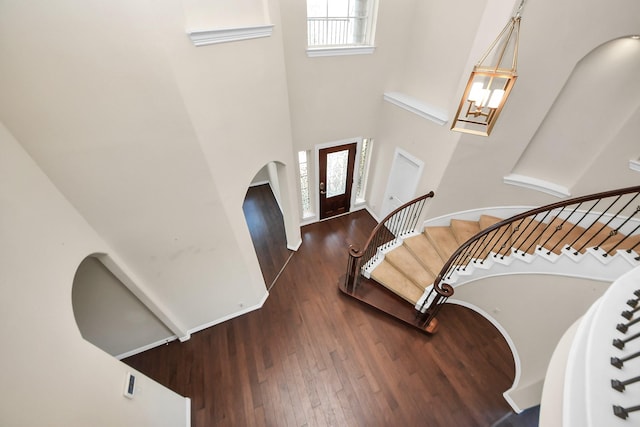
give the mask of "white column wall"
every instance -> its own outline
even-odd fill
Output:
[[[2,205],[0,224],[0,265],[0,314],[0,337],[4,343],[0,359],[3,368],[0,372],[0,426],[69,426],[84,425],[103,426],[124,425],[187,426],[187,408],[185,399],[142,375],[137,373],[138,391],[133,400],[126,399],[123,394],[126,373],[131,369],[83,339],[75,323],[71,301],[73,277],[80,262],[90,253],[110,251],[104,242],[60,193],[4,127],[0,124],[0,198]]]

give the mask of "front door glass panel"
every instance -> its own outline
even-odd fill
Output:
[[[343,150],[338,152],[328,153],[327,156],[327,192],[326,197],[328,198],[344,194],[346,190],[346,180],[348,164],[349,150]]]

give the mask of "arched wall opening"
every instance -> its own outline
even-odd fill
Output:
[[[243,204],[243,210],[247,224],[265,283],[268,289],[272,287],[293,254],[289,241],[285,221],[290,221],[292,216],[288,210],[289,203],[287,203],[288,193],[284,187],[280,184],[283,180],[284,172],[284,165],[273,162],[269,162],[257,172],[247,190]]]
[[[636,138],[627,136],[633,132],[620,133],[632,124],[632,129],[637,129],[636,115],[640,107],[640,81],[637,77],[640,72],[640,36],[628,36],[608,41],[596,47],[578,61],[546,116],[512,170],[512,177],[518,177],[515,183],[519,181],[537,186],[561,197],[571,194],[577,184],[587,182],[596,191],[610,189],[606,180],[599,183],[587,173],[592,170],[621,169],[628,168],[626,163],[607,164],[607,152],[628,152],[638,155]]]
[[[72,304],[75,320],[83,338],[116,358],[121,359],[159,345],[177,339],[176,335],[161,321],[100,260],[106,255],[95,254],[86,257],[79,265],[73,280],[72,291]]]

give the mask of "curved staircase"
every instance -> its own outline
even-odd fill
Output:
[[[626,235],[605,222],[596,221],[585,228],[559,217],[553,217],[545,221],[529,220],[520,225],[520,230],[515,230],[518,225],[511,224],[496,228],[484,240],[496,240],[491,249],[479,248],[473,256],[458,260],[454,269],[444,278],[449,284],[455,286],[487,276],[509,273],[540,273],[559,274],[602,279],[612,281],[632,268],[639,265],[638,254],[633,249],[640,244],[640,234]],[[435,279],[456,250],[479,233],[503,221],[503,219],[492,215],[480,214],[478,220],[450,218],[449,225],[425,226],[421,232],[402,238],[393,246],[382,251],[378,261],[365,267],[363,273],[419,309],[431,290]],[[524,233],[518,233],[523,227],[528,230]]]
[[[365,276],[373,279],[402,298],[414,305],[418,304],[427,289],[431,286],[446,262],[461,245],[482,230],[501,221],[501,218],[488,215],[481,215],[478,221],[451,218],[449,226],[426,226],[421,233],[404,238],[399,244],[383,253],[380,262],[365,269]]]
[[[570,199],[533,209],[521,208],[496,208],[463,212],[419,223],[424,204],[435,195],[431,192],[396,209],[377,225],[362,249],[350,246],[347,273],[339,288],[345,293],[423,330],[434,332],[437,326],[436,317],[441,307],[454,292],[454,286],[487,276],[526,273],[555,274],[611,281],[640,264],[640,185]],[[398,310],[398,303],[383,296],[366,281],[366,289],[359,289],[361,275],[382,285],[397,300],[410,307],[414,314],[408,315],[405,309]]]

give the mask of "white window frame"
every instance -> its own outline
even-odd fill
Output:
[[[363,175],[359,194],[356,190],[355,199],[355,205],[358,206],[366,204],[366,193],[370,166],[371,162],[372,152],[374,142],[374,138],[360,138],[357,148],[358,152],[356,158],[357,164],[354,169],[354,189],[358,189],[357,182],[361,174]],[[367,143],[367,149],[366,156],[362,170],[360,168],[363,144],[366,139]]]
[[[297,163],[297,170],[300,201],[300,206],[302,218],[303,221],[316,217],[316,213],[312,201],[313,200],[311,192],[313,187],[312,186],[311,177],[313,172],[311,169],[313,159],[311,158],[312,154],[312,150],[299,150],[296,157]],[[306,181],[309,206],[309,210],[305,210],[302,189],[302,176],[300,170],[300,160],[299,156],[302,151],[306,154]]]
[[[371,54],[375,51],[374,40],[377,17],[378,0],[368,0],[367,7],[368,7],[365,40],[364,44],[340,45],[329,45],[307,46],[307,55],[310,57],[335,56],[346,55]]]

